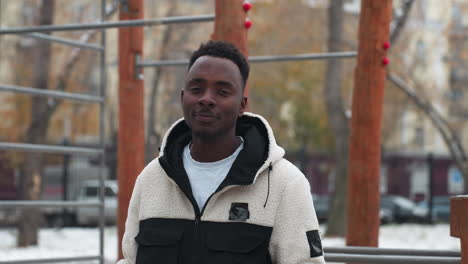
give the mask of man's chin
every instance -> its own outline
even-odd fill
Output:
[[[199,128],[192,130],[192,134],[195,136],[205,140],[211,140],[215,138],[220,134],[212,130],[207,127],[206,129],[200,128]]]

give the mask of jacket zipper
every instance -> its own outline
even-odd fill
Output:
[[[221,192],[231,185],[226,185],[228,186],[225,186],[221,189],[216,191],[209,196],[204,205],[201,211],[200,210],[198,206],[198,203],[194,200],[192,201],[186,194],[186,196],[190,202],[191,202],[194,209],[195,215],[194,230],[193,237],[192,250],[192,254],[196,254],[194,253],[199,251],[195,248],[200,247],[199,230],[199,226],[201,222],[201,218],[209,202],[214,195]],[[196,264],[199,261],[195,261]]]
[[[192,250],[193,254],[197,254],[195,253],[200,251],[196,249],[198,248],[196,247],[200,247],[201,242],[199,238],[199,226],[201,222],[201,218],[205,210],[210,199],[217,193],[218,193],[224,189],[224,188],[220,190],[215,192],[209,196],[204,205],[201,211],[199,210],[198,205],[195,201],[195,203],[192,202],[193,208],[194,206],[195,215],[194,230],[193,237]],[[200,263],[196,259],[195,263]]]

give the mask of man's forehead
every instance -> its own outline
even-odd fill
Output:
[[[238,70],[239,70],[237,65],[231,60],[227,58],[215,56],[208,55],[204,55],[195,60],[195,61],[192,66],[191,69],[195,66],[201,65],[201,64],[205,65],[216,64],[228,64]]]
[[[187,73],[186,80],[190,81],[197,78],[195,75],[201,70],[207,70],[215,74],[220,74],[224,75],[224,74],[228,75],[233,73],[240,82],[242,82],[242,77],[240,71],[238,67],[234,62],[229,59],[220,57],[210,56],[201,56],[195,61]]]

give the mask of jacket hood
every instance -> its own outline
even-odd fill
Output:
[[[272,129],[266,120],[261,116],[253,113],[245,112],[242,116],[238,118],[236,129],[236,135],[244,138],[244,148],[239,154],[222,185],[236,184],[245,185],[254,183],[260,173],[271,165],[274,166],[275,163],[283,157],[285,152],[283,148],[277,145]],[[171,178],[175,175],[185,174],[182,161],[182,150],[191,140],[191,131],[182,117],[174,123],[168,130],[163,139],[159,160],[162,166]],[[189,188],[190,184],[184,180],[181,184]],[[174,179],[180,185],[182,179]]]

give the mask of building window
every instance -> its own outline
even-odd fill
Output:
[[[423,148],[424,146],[424,129],[421,127],[416,127],[415,130],[414,142],[416,147]]]

